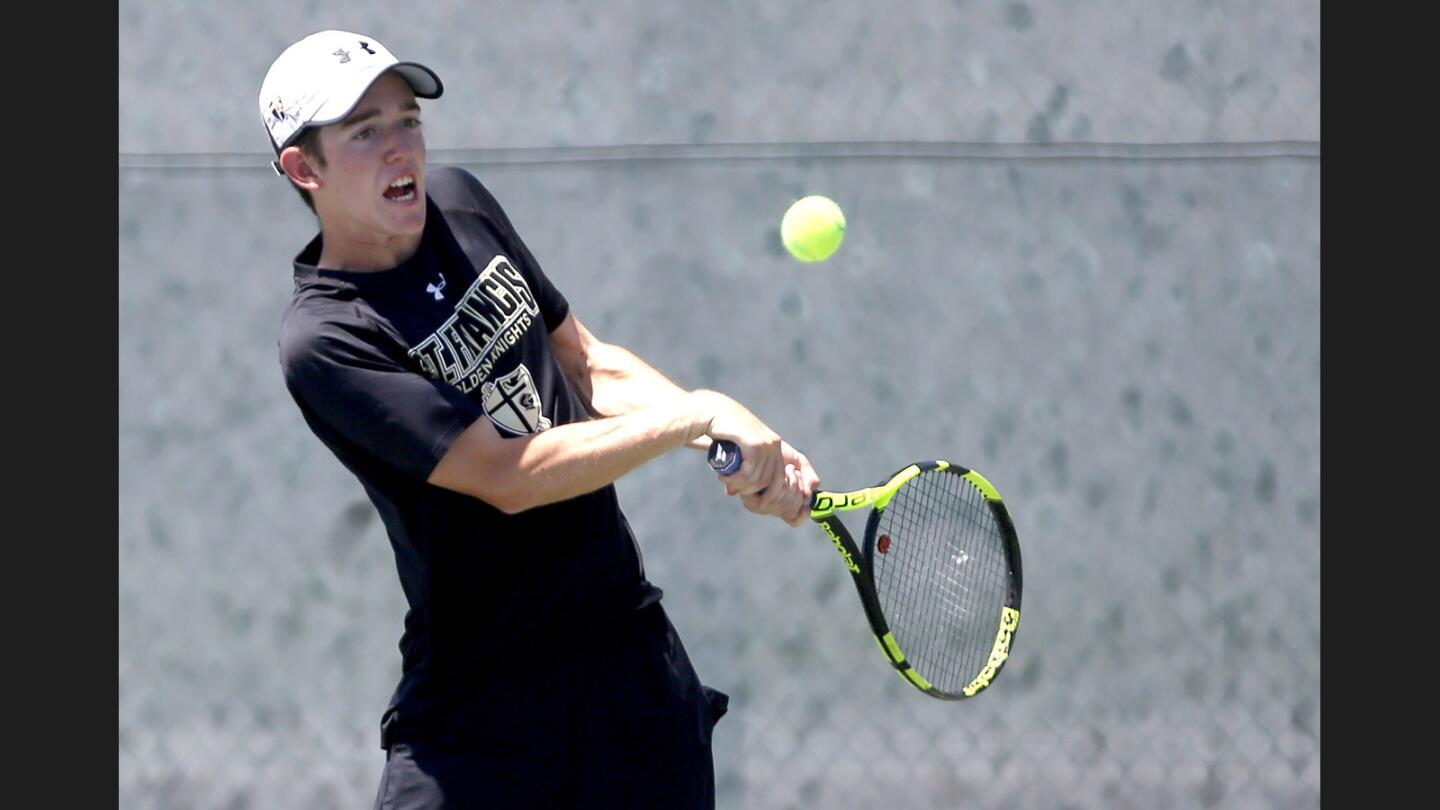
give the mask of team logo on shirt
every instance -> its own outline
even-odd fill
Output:
[[[491,375],[501,357],[524,339],[533,324],[540,319],[539,306],[521,273],[503,256],[496,256],[454,303],[452,315],[444,320],[431,335],[413,346],[408,353],[429,378],[446,381],[468,395],[491,380]],[[439,300],[441,295],[438,289],[426,289]]]
[[[541,413],[539,395],[529,370],[522,364],[509,374],[486,383],[481,388],[483,407],[490,418],[497,426],[515,434],[524,434],[540,432],[550,427],[552,422]]]

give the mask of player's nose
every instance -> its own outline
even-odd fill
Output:
[[[391,163],[413,158],[423,151],[423,142],[415,132],[401,127],[397,127],[389,130],[387,134],[384,153],[386,162]]]

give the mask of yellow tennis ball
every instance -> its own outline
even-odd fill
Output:
[[[789,252],[798,260],[804,262],[817,262],[825,260],[835,252],[842,242],[846,223],[843,213],[834,201],[824,196],[811,195],[794,202],[784,214],[781,225],[782,241]]]

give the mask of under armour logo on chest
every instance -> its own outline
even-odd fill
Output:
[[[441,291],[444,289],[446,282],[443,276],[440,276],[438,286],[434,283],[427,285],[426,291],[434,296],[435,301],[443,300],[443,295]]]

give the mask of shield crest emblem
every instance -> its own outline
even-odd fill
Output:
[[[498,427],[517,435],[540,432],[550,427],[552,422],[541,413],[539,393],[527,368],[522,364],[509,374],[485,383],[482,387],[482,400],[484,409],[490,418]]]

